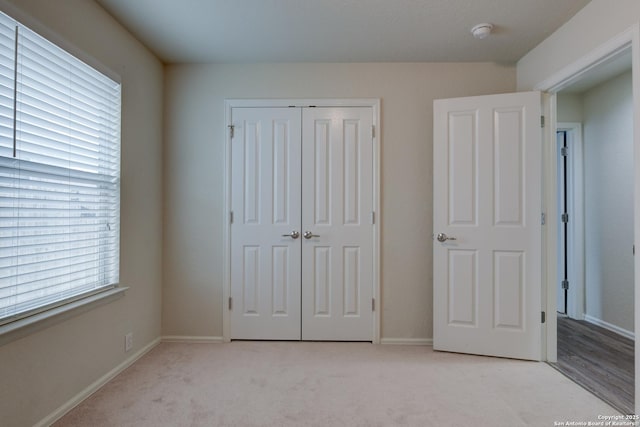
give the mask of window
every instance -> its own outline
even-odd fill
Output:
[[[0,325],[118,286],[119,277],[120,128],[120,84],[109,78],[4,14],[0,14]]]

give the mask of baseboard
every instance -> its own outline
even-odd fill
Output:
[[[171,335],[167,336],[162,336],[160,341],[165,342],[190,343],[223,343],[225,342],[223,337],[215,336],[188,336]],[[392,345],[417,345],[430,346],[434,343],[432,339],[412,338],[382,338],[379,344]]]
[[[386,345],[407,345],[428,346],[433,346],[433,338],[382,338],[380,341],[381,344]]]
[[[192,343],[223,343],[224,341],[223,337],[215,336],[183,336],[171,335],[169,336],[162,336],[161,339],[162,342],[169,342]]]
[[[635,341],[635,333],[624,329],[589,315],[585,314],[584,319],[586,321],[593,324],[604,328],[627,338]]]
[[[132,355],[123,362],[91,384],[53,412],[39,422],[34,425],[34,427],[48,427],[61,418],[74,408],[131,365],[151,350],[161,342],[159,337]]]

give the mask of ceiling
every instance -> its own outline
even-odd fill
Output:
[[[490,61],[502,63],[514,63],[584,7],[590,0],[95,0],[166,63],[303,62],[407,62]],[[485,40],[475,40],[470,33],[472,26],[487,21],[495,26],[494,33]]]

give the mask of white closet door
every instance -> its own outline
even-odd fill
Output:
[[[300,233],[301,207],[301,111],[297,108],[234,108],[231,115],[235,134],[232,140],[232,200],[233,222],[231,226],[231,339],[300,340],[301,247],[300,239],[294,232]]]
[[[373,139],[372,134],[373,116],[371,108],[305,108],[303,112],[302,183],[302,340],[338,340],[371,341],[373,337],[372,299],[373,293]]]
[[[539,360],[541,355],[541,127],[541,95],[537,92],[529,92],[434,101],[434,236],[433,259],[434,271],[434,349],[447,351],[516,358]]]

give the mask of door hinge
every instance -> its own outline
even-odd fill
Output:
[[[375,299],[372,298],[372,311],[375,311]]]
[[[371,213],[371,224],[374,225],[375,223],[375,213],[373,210]]]
[[[561,221],[564,223],[568,223],[569,221],[569,214],[567,213],[562,213],[561,217]]]
[[[234,212],[232,211],[230,211],[230,215],[229,216],[230,220],[230,224],[233,224],[234,220]]]
[[[541,323],[546,323],[546,314],[543,310],[541,313]]]
[[[232,139],[234,138],[234,134],[235,126],[233,125],[228,125],[229,130],[230,134],[230,138]]]
[[[561,283],[562,289],[569,289],[569,281],[567,280],[563,280]]]
[[[541,115],[541,127],[544,128],[545,126],[545,116]]]
[[[228,309],[231,310],[232,310],[233,305],[232,298],[233,297],[229,297],[228,300]]]
[[[562,147],[561,150],[561,156],[566,157],[568,156],[568,147]]]
[[[541,213],[541,225],[545,225],[546,223],[546,215],[543,211],[543,213]]]
[[[375,131],[375,127],[376,126],[372,125],[372,138],[375,138],[376,134]]]

